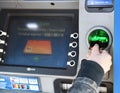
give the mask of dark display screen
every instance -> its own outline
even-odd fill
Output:
[[[96,6],[100,7],[104,6],[105,7],[113,6],[113,0],[87,0],[87,6],[92,7],[98,7]]]
[[[7,41],[6,54],[4,57],[4,64],[6,65],[10,65],[29,66],[46,67],[65,68],[66,68],[67,64],[69,47],[70,37],[71,32],[72,34],[73,26],[73,17],[71,16],[62,15],[58,16],[44,16],[46,15],[42,16],[41,15],[39,16],[11,16],[9,22],[8,28],[8,32],[9,38],[8,36]]]

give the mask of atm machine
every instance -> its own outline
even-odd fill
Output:
[[[108,51],[113,56],[113,48],[114,26],[114,0],[1,0],[0,3],[0,93],[67,93],[67,90],[72,86],[72,82],[76,77],[81,65],[81,60],[85,58],[88,52],[90,47],[92,47],[95,43],[99,44],[100,48]],[[113,93],[113,65],[109,72],[105,74],[101,84],[99,88],[100,93]]]

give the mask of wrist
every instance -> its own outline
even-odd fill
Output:
[[[86,59],[82,60],[80,72],[79,70],[77,78],[78,77],[85,77],[89,78],[93,80],[98,84],[96,85],[99,85],[101,81],[104,74],[104,70],[103,69],[99,64],[95,62],[90,60],[84,60]]]

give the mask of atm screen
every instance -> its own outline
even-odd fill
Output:
[[[51,74],[64,74],[68,73],[69,75],[71,74],[75,74],[78,60],[78,11],[76,10],[25,10],[3,10],[1,13],[1,17],[3,21],[1,25],[5,22],[5,29],[6,30],[2,31],[7,33],[5,41],[3,57],[2,58],[0,70],[4,69],[2,70],[9,69],[15,72],[14,68],[18,70],[16,72],[36,73]],[[2,38],[1,35],[0,38]]]
[[[113,5],[113,0],[87,0],[87,6],[90,7],[112,7]]]
[[[35,66],[52,67],[57,67],[66,68],[67,64],[67,60],[68,54],[67,56],[69,45],[69,36],[72,29],[72,24],[73,22],[72,17],[67,16],[39,16],[35,17],[31,16],[12,16],[9,23],[8,32],[9,36],[7,40],[8,44],[6,51],[6,54],[4,59],[5,63],[3,64],[14,65]]]

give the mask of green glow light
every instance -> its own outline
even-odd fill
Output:
[[[109,37],[106,31],[105,31],[101,29],[97,29],[93,31],[89,34],[88,41],[91,47],[95,45],[93,44],[97,44],[95,43],[99,44],[100,48],[104,49],[108,46],[109,42]]]
[[[94,36],[89,37],[89,40],[92,41],[97,41],[104,42],[108,42],[108,38],[106,37]]]

